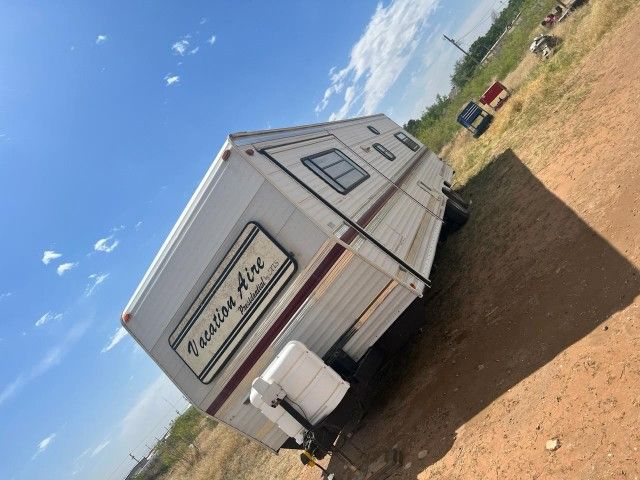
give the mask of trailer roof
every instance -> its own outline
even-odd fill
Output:
[[[278,139],[300,134],[300,132],[311,133],[324,130],[328,126],[335,128],[342,125],[346,126],[355,122],[359,123],[369,119],[384,117],[384,114],[374,114],[376,115],[365,116],[348,119],[292,127],[262,130],[247,132],[239,132],[230,134],[229,138],[235,145],[242,145]]]

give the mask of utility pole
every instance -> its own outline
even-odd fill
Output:
[[[180,412],[174,403],[169,401],[165,396],[162,396],[162,399],[168,404],[174,408],[176,413],[178,416],[182,414]]]
[[[129,456],[137,463],[139,463],[139,460],[131,453],[129,453]]]
[[[451,43],[464,54],[478,65],[481,63],[472,56],[465,50],[453,39],[443,34],[444,38]]]

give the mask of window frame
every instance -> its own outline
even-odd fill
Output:
[[[383,145],[379,143],[375,143],[371,145],[373,146],[372,147],[385,158],[390,161],[394,161],[397,158],[393,152],[392,152],[387,148]]]
[[[337,148],[330,148],[330,149],[300,158],[302,163],[317,176],[334,190],[342,195],[346,195],[370,177],[369,173],[343,152]],[[331,153],[335,153],[342,158],[342,160],[349,164],[352,168],[335,178],[326,172],[326,169],[342,162],[341,161],[335,162],[325,167],[321,167],[313,160]],[[340,183],[337,179],[353,171],[354,169],[362,175],[357,181],[346,187]]]
[[[421,146],[405,133],[403,131],[399,131],[394,134],[394,137],[408,148],[413,151],[415,152],[419,150]],[[403,135],[406,139],[406,140],[401,139],[399,135]],[[416,146],[415,147],[414,149],[412,145]]]
[[[371,125],[367,125],[367,129],[376,135],[380,135],[381,134],[379,130],[373,126]]]

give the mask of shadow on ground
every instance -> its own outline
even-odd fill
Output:
[[[628,306],[640,292],[640,277],[636,268],[542,184],[511,150],[507,150],[470,180],[463,193],[473,200],[473,216],[464,228],[441,245],[432,276],[433,288],[411,314],[424,315],[425,323],[421,333],[395,360],[377,403],[364,420],[351,442],[367,453],[358,463],[367,464],[396,443],[415,465],[393,478],[412,478],[445,455],[452,448],[457,430],[510,388],[546,364],[568,347],[586,336],[614,313]],[[341,479],[350,477],[335,455],[328,466]],[[425,450],[428,454],[421,462],[416,461],[417,450]]]

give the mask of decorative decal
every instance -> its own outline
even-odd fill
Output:
[[[296,271],[297,267],[294,258],[279,245],[256,223],[250,221],[169,338],[171,347],[198,377],[204,383],[209,383],[239,346],[272,302]]]

